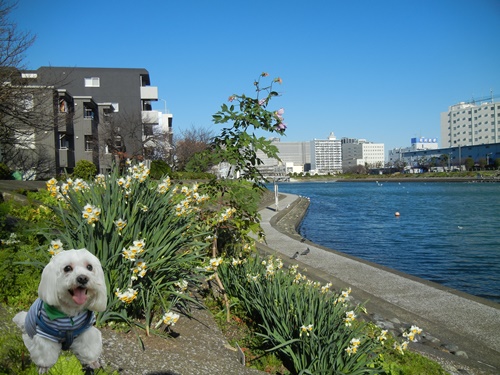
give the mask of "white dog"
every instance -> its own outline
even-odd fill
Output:
[[[38,290],[39,297],[31,307],[29,312],[20,312],[12,320],[23,330],[23,340],[33,361],[37,365],[39,374],[46,373],[57,361],[61,350],[71,350],[84,366],[94,369],[100,367],[98,360],[102,350],[102,341],[100,331],[92,325],[96,320],[93,312],[105,311],[107,302],[107,292],[102,268],[99,259],[85,249],[63,251],[55,255],[43,270]]]

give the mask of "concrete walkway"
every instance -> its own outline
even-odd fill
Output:
[[[274,250],[289,262],[296,262],[307,270],[309,275],[321,280],[333,282],[335,288],[344,288],[348,286],[352,287],[352,296],[359,302],[369,301],[366,305],[368,312],[378,314],[387,319],[396,318],[403,322],[415,324],[444,343],[453,344],[466,353],[468,358],[462,357],[434,348],[434,354],[428,347],[429,355],[443,357],[451,361],[461,363],[479,374],[500,374],[500,305],[483,299],[479,298],[381,266],[337,252],[301,239],[298,235],[282,233],[272,225],[278,213],[274,205],[260,211],[262,218],[261,224],[265,233],[268,251]],[[280,217],[290,208],[299,197],[295,195],[287,194],[279,201]],[[296,251],[303,252],[308,246],[311,250],[309,254],[299,257],[295,260],[289,259]]]

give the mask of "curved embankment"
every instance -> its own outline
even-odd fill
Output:
[[[500,325],[500,305],[415,277],[317,245],[303,238],[297,233],[297,229],[307,210],[309,203],[307,198],[289,194],[280,194],[279,211],[273,204],[261,210],[261,225],[266,235],[266,245],[257,245],[262,252],[276,254],[289,264],[297,263],[310,278],[324,283],[331,282],[337,289],[352,288],[352,295],[356,302],[365,302],[371,319],[381,326],[392,331],[397,335],[406,325],[415,324],[425,330],[419,343],[411,343],[410,347],[440,362],[451,374],[500,374],[500,335],[495,333]],[[309,253],[296,259],[290,259],[297,251],[300,253],[307,248],[311,249]]]

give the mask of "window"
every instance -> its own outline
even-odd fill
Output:
[[[14,130],[14,135],[15,139],[17,139],[15,146],[16,148],[23,149],[29,149],[33,150],[36,148],[35,143],[35,133],[33,132],[28,132],[18,131]]]
[[[85,87],[100,87],[100,78],[98,77],[89,77],[91,78],[86,78],[84,79],[85,83]]]
[[[85,135],[85,151],[93,151],[93,137],[90,135]]]
[[[122,138],[121,136],[116,136],[115,139],[115,148],[120,149],[123,147],[123,143]]]
[[[17,108],[15,109],[24,112],[30,112],[33,110],[34,106],[34,98],[32,94],[22,94],[20,95],[19,96],[18,103],[19,103]]]
[[[66,133],[59,133],[59,149],[68,149],[69,147],[69,139]]]
[[[59,112],[62,113],[66,113],[68,112],[68,108],[67,103],[65,99],[60,99],[59,102]]]
[[[84,105],[84,118],[88,118],[93,119],[94,117],[94,113],[93,109],[89,107],[86,105]]]
[[[145,124],[143,126],[144,128],[143,133],[144,131],[144,136],[154,136],[153,125]]]

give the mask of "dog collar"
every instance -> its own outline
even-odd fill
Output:
[[[61,318],[65,318],[68,316],[67,315],[56,308],[44,302],[43,305],[44,308],[47,315],[50,320],[55,320]]]

